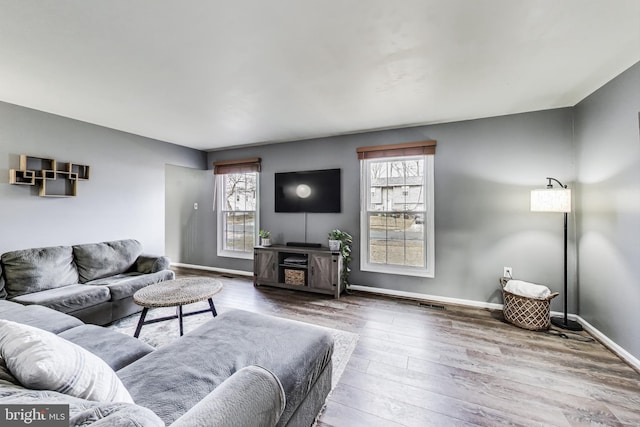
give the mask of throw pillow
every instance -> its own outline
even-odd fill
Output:
[[[6,320],[0,320],[0,355],[4,360],[9,370],[24,387],[39,390],[51,390],[89,400],[104,402],[119,402],[134,403],[130,395],[113,370],[99,357],[76,345],[49,332],[37,328]]]
[[[3,266],[3,273],[5,280],[5,290],[10,298],[78,283],[79,279],[73,256],[72,248],[67,246],[36,248],[13,251],[4,253],[0,256]]]
[[[111,276],[129,271],[135,263],[137,258],[142,252],[142,244],[136,240],[129,239],[127,240],[114,241],[90,244],[77,245],[73,246],[73,253],[81,283]]]

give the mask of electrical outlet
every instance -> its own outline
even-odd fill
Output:
[[[512,272],[512,268],[510,267],[504,267],[503,270],[503,277],[513,278]]]

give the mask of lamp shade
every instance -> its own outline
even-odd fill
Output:
[[[564,188],[552,188],[548,189],[537,189],[531,191],[531,212],[571,212],[571,190]]]

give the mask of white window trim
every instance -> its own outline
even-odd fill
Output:
[[[426,268],[416,267],[369,263],[369,238],[368,215],[367,205],[368,201],[367,196],[369,189],[369,181],[368,168],[369,160],[361,160],[361,196],[360,241],[361,254],[360,261],[360,267],[361,271],[410,276],[430,278],[435,278],[435,272],[434,197],[434,155],[425,155],[425,176],[426,182],[424,187],[426,191],[425,200],[425,210],[426,212],[423,224],[425,232],[426,240],[425,248],[426,252]],[[385,158],[385,161],[402,160],[403,157]]]
[[[217,256],[231,258],[252,260],[254,252],[252,247],[249,252],[241,251],[232,251],[223,249],[224,247],[224,211],[222,208],[224,200],[224,174],[215,175],[216,196],[217,226]],[[259,210],[260,202],[259,197],[260,177],[260,173],[256,172],[256,205],[254,231],[254,245],[257,245],[259,229]]]

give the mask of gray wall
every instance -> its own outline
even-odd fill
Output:
[[[213,204],[213,174],[211,170],[204,170],[194,169],[172,165],[166,165],[165,205],[166,217],[165,235],[167,254],[173,262],[201,265],[207,265],[211,255],[216,253],[215,237],[216,221],[215,213],[212,208]],[[194,203],[198,203],[198,208],[194,210]]]
[[[113,130],[5,103],[0,103],[0,253],[21,248],[62,245],[128,238],[136,238],[142,242],[145,251],[152,253],[165,253],[165,206],[165,164],[170,163],[196,168],[206,169],[206,153]],[[19,154],[53,158],[91,165],[91,180],[78,183],[78,196],[74,198],[40,198],[29,186],[8,185],[9,169],[19,168]]]
[[[575,109],[575,132],[579,187],[579,257],[580,313],[582,317],[636,357],[640,357],[640,255],[640,64],[636,64],[583,101]]]
[[[260,208],[261,228],[269,229],[275,242],[304,241],[304,214],[274,213],[274,172],[331,168],[342,168],[342,214],[307,214],[308,228],[306,240],[326,244],[328,231],[334,228],[344,229],[354,235],[355,240],[352,282],[369,286],[479,301],[499,302],[498,279],[504,266],[513,266],[515,277],[545,284],[558,291],[562,285],[562,214],[542,214],[529,212],[529,196],[531,188],[544,188],[547,176],[553,176],[571,185],[575,174],[572,150],[572,109],[553,110],[456,123],[400,129],[214,152],[209,154],[209,166],[213,161],[257,156],[263,158],[260,188],[261,199]],[[362,146],[416,141],[434,138],[438,143],[435,161],[435,197],[436,277],[431,279],[368,273],[359,271],[359,166],[355,149]],[[572,228],[571,233],[570,273],[571,292],[570,309],[575,312],[575,255]],[[231,263],[228,259],[212,257],[208,265],[226,268],[240,268],[251,271],[251,262]],[[553,308],[561,310],[561,302],[557,297]]]

